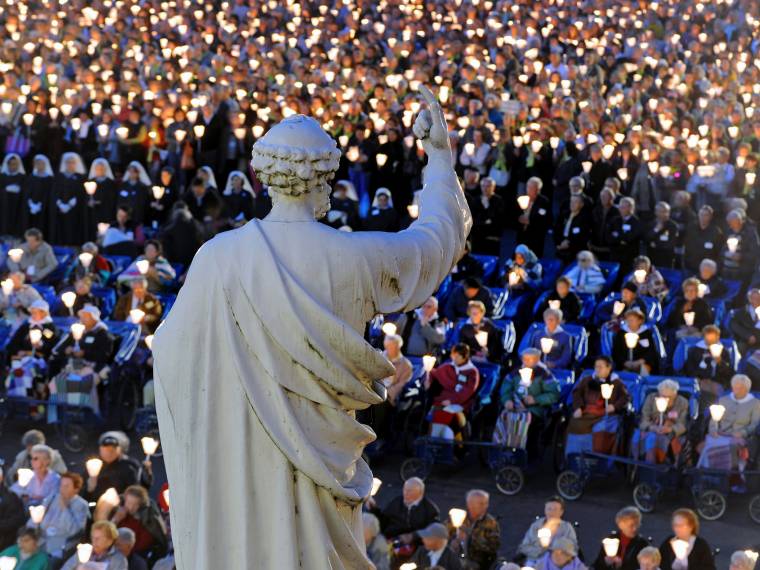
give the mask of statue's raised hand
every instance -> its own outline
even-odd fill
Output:
[[[435,95],[425,85],[420,85],[420,92],[428,105],[428,109],[422,110],[418,115],[413,127],[413,132],[422,142],[423,148],[428,156],[443,151],[450,152],[450,146],[446,121],[441,107]]]

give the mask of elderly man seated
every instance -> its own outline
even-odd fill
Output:
[[[710,407],[711,418],[705,443],[697,466],[714,469],[734,470],[740,472],[732,476],[732,484],[736,492],[746,492],[746,485],[742,474],[748,462],[750,449],[749,444],[751,437],[756,435],[757,429],[760,424],[760,400],[750,393],[751,381],[746,375],[738,374],[731,379],[731,393],[721,398],[716,405]]]
[[[517,549],[518,558],[523,566],[535,567],[548,550],[551,543],[556,540],[565,538],[570,540],[577,547],[579,542],[573,525],[562,518],[565,512],[565,502],[561,497],[553,496],[544,502],[544,516],[536,519],[530,526]]]
[[[697,378],[700,385],[700,399],[706,405],[711,404],[727,390],[734,372],[732,364],[721,343],[721,331],[717,326],[710,324],[702,328],[702,339],[696,344],[689,348],[683,370],[683,374]]]
[[[541,361],[541,351],[534,348],[527,348],[521,354],[521,365],[503,380],[500,395],[500,400],[503,407],[494,436],[494,440],[516,447],[526,448],[530,460],[538,460],[539,436],[552,406],[559,400],[560,394],[559,385],[551,373]],[[519,438],[508,437],[512,434],[518,434],[520,441],[508,441]]]
[[[464,559],[464,569],[473,570],[492,567],[496,560],[501,543],[501,533],[498,521],[488,512],[490,499],[489,493],[479,489],[473,489],[466,494],[466,518],[451,541],[450,546],[455,553],[463,555]]]
[[[448,546],[449,540],[449,533],[447,527],[443,524],[438,522],[434,522],[424,529],[420,530],[417,534],[422,538],[423,548],[418,548],[410,562],[417,564],[416,568],[423,570],[437,569],[452,570],[461,570],[462,566],[459,556]]]
[[[70,291],[75,294],[72,305],[70,308],[62,303],[58,309],[57,315],[62,316],[68,316],[77,314],[85,305],[92,305],[101,308],[101,299],[97,297],[91,292],[92,288],[92,280],[90,276],[84,276],[75,281],[72,288],[67,288],[61,292],[61,298],[66,293]]]
[[[592,252],[584,250],[578,253],[576,257],[577,264],[564,274],[571,282],[573,290],[579,293],[599,294],[605,286],[606,280],[605,276],[598,264]]]
[[[403,338],[406,354],[410,356],[421,357],[428,354],[436,354],[439,348],[445,342],[445,325],[438,313],[438,300],[431,295],[420,308],[403,315],[395,322],[398,332]]]
[[[58,332],[50,316],[48,303],[40,299],[33,302],[29,308],[30,316],[23,321],[13,334],[5,348],[5,352],[12,358],[18,359],[34,354],[40,358],[47,359],[58,341]]]
[[[122,432],[109,431],[102,434],[99,439],[99,448],[98,457],[103,463],[98,475],[88,476],[86,488],[83,495],[86,499],[94,501],[98,499],[110,488],[114,488],[118,493],[122,493],[131,485],[139,484],[146,488],[150,488],[153,482],[152,467],[149,461],[145,461],[142,465],[135,459],[127,455],[124,450],[128,445],[128,440]]]
[[[69,557],[83,537],[90,517],[89,507],[87,501],[78,495],[83,485],[83,479],[79,474],[67,472],[61,476],[58,491],[47,498],[43,503],[45,507],[45,513],[39,527],[43,535],[42,549],[55,561],[60,562]]]
[[[24,273],[16,271],[9,274],[8,278],[2,281],[2,287],[0,290],[0,312],[3,318],[12,323],[18,323],[29,314],[30,307],[35,301],[42,300],[42,298],[38,291],[29,285],[25,284],[25,277]]]
[[[373,498],[367,500],[367,509],[379,519],[383,534],[390,539],[398,539],[401,544],[412,546],[403,550],[409,555],[417,542],[416,532],[439,520],[439,507],[425,496],[425,482],[415,476],[404,482],[401,495],[393,499],[382,509],[378,508]]]
[[[543,362],[550,369],[569,369],[573,361],[572,337],[562,328],[563,314],[561,310],[549,308],[543,312],[544,328],[532,336],[531,346],[543,352]]]
[[[656,374],[660,365],[660,353],[652,330],[645,322],[647,317],[639,310],[634,308],[623,313],[625,320],[621,325],[620,330],[614,335],[612,345],[612,357],[616,369],[629,371],[644,375]]]
[[[639,534],[642,520],[642,515],[638,508],[632,506],[621,509],[615,516],[616,529],[605,538],[619,540],[617,551],[613,556],[608,556],[603,544],[600,548],[597,557],[592,566],[593,570],[639,570],[638,556],[641,551],[649,546],[649,541]]]
[[[485,316],[486,312],[485,305],[479,301],[469,301],[468,306],[468,319],[459,332],[459,341],[469,346],[473,361],[488,361],[496,363],[500,362],[504,352],[504,331],[498,327],[495,323]]]
[[[626,281],[621,289],[620,299],[611,299],[603,302],[598,305],[595,311],[595,322],[599,325],[606,324],[607,327],[616,332],[620,327],[624,319],[624,314],[628,311],[635,308],[646,314],[647,310],[646,302],[638,296],[638,286],[632,281]]]
[[[480,382],[479,372],[470,359],[470,349],[465,343],[458,343],[451,350],[451,360],[431,370],[425,381],[425,387],[429,392],[433,400],[431,426],[431,435],[448,439],[453,439],[459,436],[466,423],[466,414],[474,401],[474,397]]]
[[[25,275],[27,279],[30,283],[37,283],[42,281],[52,273],[58,266],[58,261],[51,246],[44,241],[42,232],[35,228],[30,228],[24,233],[25,243],[19,247],[23,253],[19,261],[15,261],[10,257],[7,263],[8,269],[12,272],[19,272]]]
[[[92,554],[89,561],[93,562],[100,563],[99,567],[111,570],[128,570],[129,566],[127,560],[121,552],[117,549],[115,544],[118,537],[118,531],[115,525],[108,521],[97,521],[92,525],[90,533],[90,541],[93,547]],[[78,555],[75,553],[66,561],[61,570],[79,570],[82,566],[78,559]]]
[[[31,469],[33,473],[32,477],[27,484],[22,486],[20,481],[16,481],[11,487],[11,491],[17,494],[23,500],[25,507],[40,505],[49,497],[58,491],[60,480],[60,475],[51,469],[53,457],[53,450],[45,444],[36,444],[31,451]]]
[[[577,294],[571,290],[572,282],[565,276],[560,276],[555,283],[555,290],[551,292],[540,307],[536,317],[543,314],[547,308],[560,309],[562,312],[565,322],[574,322],[578,320],[581,310],[581,302]]]
[[[699,297],[699,281],[693,277],[682,281],[682,297],[677,298],[672,304],[667,322],[667,327],[675,332],[676,338],[699,335],[699,331],[705,326],[714,322],[714,315],[712,309],[705,299]]]
[[[136,540],[135,532],[129,528],[123,527],[118,529],[118,536],[115,545],[118,550],[127,560],[129,570],[148,570],[148,563],[144,558],[134,551]]]
[[[584,451],[593,451],[599,453],[611,454],[615,451],[617,434],[621,418],[631,399],[625,384],[614,374],[611,358],[604,356],[598,356],[595,361],[593,374],[582,378],[576,385],[572,393],[572,405],[573,413],[568,425],[568,433],[565,451],[567,455]]]
[[[153,334],[158,326],[163,312],[161,303],[156,296],[148,291],[148,282],[146,278],[138,276],[129,281],[130,291],[121,296],[118,300],[114,312],[114,320],[125,321],[129,320],[141,326],[143,335]]]
[[[646,398],[641,413],[639,432],[634,439],[633,449],[636,456],[642,456],[650,463],[663,463],[667,460],[674,462],[678,459],[682,449],[682,437],[686,433],[689,408],[689,402],[682,396],[678,394],[679,386],[677,382],[667,379],[659,383],[656,392],[652,392]]]
[[[144,255],[137,258],[132,263],[118,278],[118,284],[130,283],[134,278],[142,276],[147,280],[148,289],[153,293],[161,291],[173,283],[176,277],[176,272],[167,259],[163,257],[160,242],[153,240],[149,240],[145,242]]]

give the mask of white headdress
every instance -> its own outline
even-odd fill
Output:
[[[345,180],[340,180],[336,182],[336,188],[338,184],[345,189],[346,195],[348,198],[355,202],[358,202],[358,195],[356,191],[355,187],[351,181],[343,179]]]
[[[333,177],[339,166],[340,153],[336,141],[325,132],[317,121],[309,117],[298,114],[285,119],[273,127],[253,145],[251,165],[259,180],[273,192],[296,197],[317,189],[329,191],[328,183]]]
[[[233,191],[232,186],[232,182],[234,177],[238,177],[242,179],[243,182],[242,187],[243,190],[248,192],[252,195],[254,194],[253,189],[248,179],[243,172],[238,170],[233,170],[228,176],[226,184],[224,191],[224,195],[231,195]]]
[[[140,182],[146,186],[150,187],[153,183],[144,168],[138,161],[131,161],[127,166],[127,170],[133,167],[138,170],[139,175],[138,176]]]
[[[36,154],[33,159],[33,163],[39,160],[44,162],[45,166],[44,171],[42,175],[37,174],[33,167],[32,175],[42,177],[50,177],[54,175],[50,161],[46,155],[40,154]]]
[[[59,172],[64,173],[65,163],[71,158],[76,159],[75,173],[85,175],[86,171],[85,166],[81,157],[78,153],[72,152],[67,152],[62,155],[61,160],[59,167]]]
[[[26,174],[21,158],[18,154],[14,153],[8,153],[5,157],[0,168],[0,173],[7,175],[10,174],[9,169],[9,163],[11,159],[15,157],[19,162],[18,169],[15,174]]]
[[[389,189],[384,187],[382,187],[377,189],[372,203],[373,208],[379,208],[379,201],[378,199],[380,195],[385,195],[388,199],[388,207],[393,209],[393,201],[391,193]]]
[[[208,166],[203,166],[200,170],[204,171],[208,176],[206,184],[206,188],[213,187],[214,189],[218,189],[218,185],[213,170]]]
[[[109,162],[105,158],[99,157],[94,160],[91,165],[88,175],[89,179],[96,179],[95,168],[98,164],[103,164],[105,171],[105,177],[109,179],[114,180],[114,176],[111,168]]]

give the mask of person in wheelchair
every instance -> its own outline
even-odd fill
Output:
[[[553,541],[561,539],[568,539],[578,548],[578,541],[574,526],[562,518],[565,512],[565,502],[560,496],[552,496],[544,502],[544,517],[538,517],[530,526],[518,547],[516,560],[524,566],[535,568],[539,561],[549,551],[549,546]],[[548,537],[539,536],[542,529],[547,529],[550,533]]]
[[[479,370],[471,363],[469,346],[463,343],[457,343],[451,350],[451,360],[431,370],[425,381],[425,388],[433,397],[431,428],[431,435],[448,439],[453,439],[459,436],[466,424],[466,414],[471,406],[480,381]]]
[[[560,389],[556,380],[548,368],[540,361],[541,351],[535,348],[526,348],[521,354],[521,366],[504,378],[500,393],[500,399],[503,410],[498,422],[506,434],[512,433],[519,429],[522,433],[520,438],[524,443],[530,462],[539,459],[539,438],[547,417],[553,406],[560,399]]]
[[[678,383],[667,378],[657,385],[657,391],[651,393],[647,396],[642,409],[639,427],[639,437],[638,456],[643,455],[647,462],[660,464],[665,462],[669,459],[674,462],[680,455],[683,446],[682,439],[687,429],[687,421],[689,410],[689,402],[682,396],[678,394],[679,387]]]
[[[717,409],[710,407],[712,417],[698,463],[698,467],[735,471],[731,476],[732,490],[736,492],[746,492],[746,486],[743,474],[752,456],[757,454],[756,434],[760,421],[760,400],[750,393],[751,381],[746,375],[738,374],[731,379],[731,393],[719,399]]]
[[[698,336],[701,329],[705,326],[714,322],[714,316],[711,306],[702,298],[698,296],[700,282],[694,278],[689,278],[682,282],[682,290],[683,296],[676,299],[670,312],[667,323],[667,328],[673,330],[676,338]]]
[[[459,340],[470,348],[472,359],[476,361],[488,361],[496,363],[500,362],[504,352],[502,340],[504,336],[504,331],[495,325],[486,315],[486,306],[480,301],[475,300],[468,303],[468,319],[460,331]],[[481,344],[482,337],[478,333],[486,333],[485,343]]]
[[[511,293],[518,295],[526,291],[532,291],[540,286],[543,270],[541,263],[535,253],[526,245],[520,244],[515,248],[513,258],[506,262],[504,275],[505,283],[509,288]]]
[[[576,265],[569,270],[565,275],[571,282],[573,290],[580,293],[598,294],[602,291],[606,283],[606,279],[593,253],[587,250],[583,250],[578,253],[576,257],[577,261]]]
[[[544,364],[551,369],[565,369],[569,368],[572,362],[572,340],[569,334],[562,328],[563,314],[560,309],[547,308],[543,313],[544,327],[543,331],[534,335],[531,342],[532,347],[544,352]],[[551,341],[550,351],[544,351],[544,345]]]
[[[70,330],[52,350],[51,356],[62,365],[67,361],[75,360],[82,361],[93,368],[97,372],[103,370],[110,362],[113,352],[114,340],[105,323],[100,320],[100,310],[92,305],[87,305],[78,312],[79,322],[85,327],[80,340],[76,341]]]
[[[572,283],[569,278],[563,275],[558,278],[555,284],[555,290],[551,292],[539,308],[536,316],[543,315],[546,309],[551,308],[561,310],[566,322],[574,322],[578,320],[581,310],[581,302],[577,294],[571,290]]]
[[[625,312],[624,316],[625,320],[620,329],[614,336],[612,346],[612,357],[616,369],[629,371],[645,375],[656,374],[660,366],[660,355],[657,348],[657,343],[652,331],[645,322],[646,318],[643,312],[635,308]],[[629,348],[627,342],[629,332],[635,341],[634,348]]]
[[[123,321],[130,320],[132,310],[139,309],[143,314],[142,318],[137,322],[141,327],[143,335],[153,334],[158,326],[163,312],[162,304],[157,297],[149,291],[148,285],[148,281],[145,277],[137,276],[129,281],[130,291],[121,296],[118,300],[114,309],[114,320]]]
[[[620,420],[631,399],[625,384],[614,374],[611,358],[599,355],[595,360],[593,373],[582,378],[572,392],[572,406],[573,412],[568,425],[568,436],[566,446],[566,454],[576,453],[582,450],[590,450],[597,453],[612,454],[615,450]],[[605,384],[611,386],[612,391],[609,398],[605,401],[602,388]]]
[[[30,314],[16,330],[6,346],[6,353],[13,359],[19,359],[33,354],[43,359],[47,359],[58,340],[59,335],[50,316],[48,303],[42,299],[38,299],[29,306]],[[38,330],[41,338],[33,346],[30,331]]]
[[[649,541],[639,534],[642,520],[642,515],[638,508],[631,506],[622,509],[617,513],[615,519],[617,530],[609,534],[606,538],[619,540],[617,553],[612,557],[608,556],[603,545],[600,547],[597,557],[592,565],[593,570],[639,570],[638,556],[645,548],[649,547]],[[653,548],[654,552],[659,556],[659,551]],[[652,570],[657,570],[655,566]]]
[[[600,303],[595,310],[595,322],[601,325],[603,324],[611,328],[615,333],[619,330],[624,320],[625,313],[633,309],[638,309],[645,315],[647,311],[646,303],[638,296],[639,288],[635,282],[631,281],[626,281],[623,286],[620,295],[620,300],[610,300]]]
[[[683,371],[685,375],[697,378],[700,386],[700,397],[707,405],[711,404],[730,388],[731,379],[735,372],[728,357],[723,355],[723,346],[720,341],[721,331],[717,326],[710,324],[702,327],[702,340],[689,348]]]

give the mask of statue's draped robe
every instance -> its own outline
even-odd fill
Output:
[[[172,529],[179,570],[311,569],[350,570],[368,568],[361,525],[361,501],[369,495],[373,476],[361,456],[364,446],[375,438],[371,429],[354,420],[355,411],[383,401],[377,381],[392,374],[392,364],[363,340],[364,324],[376,314],[409,310],[425,302],[461,255],[470,225],[470,214],[450,163],[440,160],[427,167],[419,219],[407,230],[397,234],[339,232],[315,221],[294,222],[252,221],[240,229],[218,235],[200,249],[170,315],[154,337],[157,412],[171,492]]]

